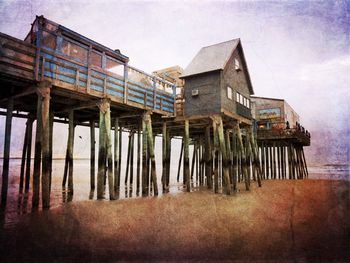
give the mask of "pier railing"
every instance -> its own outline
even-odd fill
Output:
[[[142,108],[158,110],[167,114],[174,114],[174,110],[176,86],[174,84],[155,76],[148,74],[143,71],[128,65],[112,61],[119,68],[118,72],[111,72],[110,69],[94,66],[88,58],[85,63],[66,55],[59,49],[52,49],[43,45],[39,46],[31,44],[4,34],[0,33],[0,74],[5,74],[15,78],[36,81],[47,79],[52,82],[54,86],[62,87],[79,92],[85,92],[97,96],[109,96],[116,101]],[[106,64],[106,61],[100,64]]]
[[[257,132],[257,139],[260,140],[271,140],[290,139],[295,140],[299,143],[303,145],[308,146],[310,145],[310,135],[307,134],[298,129],[294,128],[292,129],[258,129]]]

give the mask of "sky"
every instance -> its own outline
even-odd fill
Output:
[[[241,39],[255,94],[261,96],[285,99],[301,117],[301,124],[312,133],[312,146],[306,150],[308,161],[316,163],[349,163],[350,155],[350,106],[350,0],[336,1],[111,1],[64,1],[38,0],[28,1],[0,0],[0,32],[22,39],[26,36],[36,15],[42,15],[77,32],[113,49],[119,49],[131,59],[129,64],[148,72],[175,65],[186,67],[201,47],[237,38]],[[89,156],[82,143],[77,143],[77,154]],[[0,118],[0,133],[4,131],[4,118]],[[16,140],[14,150],[21,148],[21,140]],[[24,130],[23,122],[18,121],[17,130]],[[56,154],[65,153],[62,147],[57,147]],[[88,134],[85,130],[81,130],[81,134]],[[3,140],[0,144],[2,150]]]

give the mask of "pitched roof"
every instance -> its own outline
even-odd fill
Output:
[[[223,69],[240,41],[240,39],[234,39],[229,41],[228,41],[209,46],[201,48],[201,49],[190,63],[183,72],[182,77],[185,77],[202,73]]]
[[[248,87],[251,95],[255,93],[254,92],[251,81],[243,50],[240,39],[238,38],[224,42],[201,48],[201,49],[187,67],[184,71],[180,78],[184,78],[195,75],[218,70],[224,70],[227,63],[237,48],[241,57],[242,63],[244,69],[243,71],[245,75]]]

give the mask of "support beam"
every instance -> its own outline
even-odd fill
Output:
[[[90,120],[90,191],[94,191],[95,189],[95,142],[95,122],[94,120]]]
[[[178,165],[177,178],[177,182],[179,182],[180,177],[180,173],[182,160],[183,158],[182,159],[184,148],[184,141],[182,137],[181,146],[179,161]],[[183,178],[183,184],[185,184],[185,178]]]
[[[142,123],[139,123],[138,127],[137,136],[137,167],[136,171],[137,175],[136,187],[137,195],[139,194],[140,188],[140,172],[141,154],[141,150],[142,152],[141,145],[141,129]]]
[[[243,165],[243,174],[245,182],[245,186],[247,191],[250,190],[250,187],[248,175],[246,161],[246,157],[244,149],[242,137],[240,128],[238,122],[236,125],[237,137],[238,141],[238,145],[240,149],[241,158]]]
[[[62,187],[66,187],[67,183],[67,177],[68,179],[68,189],[71,195],[73,192],[73,158],[74,138],[74,132],[75,128],[74,121],[74,111],[70,111],[69,114],[68,140],[67,142],[66,159],[64,173],[62,185]]]
[[[303,146],[301,150],[302,152],[302,156],[305,167],[306,174],[306,178],[308,178],[308,170],[306,161]]]
[[[163,192],[167,191],[166,190],[166,181],[167,165],[166,161],[167,149],[167,124],[164,120],[162,127],[162,177],[161,179]]]
[[[125,182],[125,187],[127,187],[128,183],[128,179],[130,163],[131,150],[132,142],[132,131],[129,132],[128,141],[128,146],[127,157],[126,168],[125,175],[125,179],[124,184]]]
[[[49,128],[49,165],[50,183],[50,192],[51,194],[52,178],[52,174],[53,156],[53,139],[54,121],[54,114],[51,109],[50,111],[50,115],[49,120],[50,125]]]
[[[27,158],[26,164],[25,183],[25,192],[26,194],[29,190],[30,181],[31,167],[31,157],[32,141],[32,137],[33,123],[34,119],[31,117],[27,119],[28,133],[28,137],[27,154],[26,158]]]
[[[103,199],[105,195],[105,181],[106,171],[107,151],[106,147],[107,143],[107,139],[106,122],[105,116],[107,112],[107,109],[109,109],[109,103],[111,103],[107,100],[102,100],[99,105],[99,111],[100,109],[99,118],[99,145],[98,164],[97,185],[97,199]]]
[[[260,165],[258,150],[256,141],[252,127],[249,127],[248,132],[248,139],[249,141],[252,154],[252,159],[253,169],[256,173],[256,177],[258,184],[259,187],[263,186],[262,185],[261,179],[262,175],[262,171]]]
[[[237,133],[235,129],[233,129],[232,140],[232,185],[233,191],[237,191],[237,185],[238,167],[237,163],[238,159],[238,155],[237,138]]]
[[[8,184],[9,164],[10,156],[10,150],[11,134],[12,122],[13,102],[13,98],[10,98],[8,101],[6,117],[5,130],[5,135],[3,165],[2,181],[1,202],[1,206],[5,207],[6,205],[7,200]]]
[[[170,135],[170,131],[171,130],[167,129],[167,140],[166,163],[166,187],[168,192],[169,190],[170,177],[171,169],[171,141],[172,139]]]
[[[41,158],[42,148],[41,150],[42,144],[42,140],[41,142],[42,136],[42,113],[41,115],[42,107],[42,99],[40,94],[38,94],[37,109],[36,129],[35,146],[34,162],[33,179],[33,189],[32,204],[33,208],[37,208],[39,204],[40,179]]]
[[[214,177],[214,192],[217,193],[218,193],[219,187],[219,150],[218,152],[219,145],[217,131],[217,124],[213,119],[212,123],[213,129],[213,151],[214,167],[213,171]]]
[[[151,178],[153,185],[154,196],[158,195],[158,189],[156,171],[156,165],[154,149],[154,139],[153,135],[151,118],[150,114],[145,114],[145,121],[147,129],[147,135],[148,139],[147,139],[150,157],[151,163]]]
[[[190,192],[191,190],[190,188],[191,184],[190,180],[189,161],[189,120],[186,119],[184,125],[184,157],[183,176],[185,179],[185,181],[187,192]]]
[[[114,200],[115,199],[114,194],[114,187],[113,168],[112,147],[111,126],[111,119],[110,104],[109,102],[105,104],[105,112],[104,116],[105,120],[105,129],[104,129],[106,133],[106,152],[107,156],[108,174],[108,180],[109,194],[110,200]]]
[[[212,158],[211,139],[211,130],[210,126],[207,126],[205,132],[205,174],[207,181],[207,185],[210,190],[212,187]]]
[[[193,176],[195,168],[195,163],[197,156],[197,142],[194,142],[193,145],[192,160],[192,162],[190,172],[191,176],[190,177],[193,182]]]
[[[225,187],[225,191],[227,195],[230,195],[231,191],[231,185],[229,173],[229,158],[227,150],[227,148],[224,135],[224,131],[223,122],[221,117],[217,117],[217,123],[218,135],[220,150],[222,155],[223,173],[223,180],[224,180],[223,184]]]
[[[26,126],[24,138],[24,141],[22,151],[21,165],[20,174],[20,180],[19,189],[19,193],[22,193],[23,191],[24,182],[25,164],[26,160],[26,156],[28,141],[28,122],[27,120]]]
[[[44,209],[48,209],[50,206],[50,188],[51,190],[50,169],[51,165],[50,164],[50,96],[51,84],[47,82],[42,82],[39,90],[40,90],[42,98],[42,112],[41,110],[42,118],[42,175],[41,179],[42,189],[42,204]]]
[[[148,190],[147,187],[147,181],[146,183],[147,177],[147,171],[148,173],[147,164],[147,150],[148,152],[147,140],[148,136],[147,135],[147,129],[146,124],[145,115],[143,115],[142,120],[142,194],[143,196],[147,194]]]
[[[115,118],[114,123],[114,191],[117,196],[117,194],[119,192],[120,188],[119,190],[120,187],[118,183],[119,181],[119,157],[120,159],[119,152],[119,146],[120,148],[119,141],[119,118]]]

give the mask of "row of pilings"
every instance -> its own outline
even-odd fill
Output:
[[[252,179],[260,187],[263,179],[301,179],[307,177],[307,168],[302,147],[291,144],[268,143],[258,142],[251,126],[242,126],[233,120],[224,122],[221,115],[213,115],[209,119],[208,125],[203,126],[199,132],[191,130],[189,119],[181,120],[182,134],[182,143],[178,167],[177,180],[180,181],[180,171],[182,166],[182,182],[187,191],[192,191],[195,181],[198,186],[204,186],[218,193],[222,189],[223,193],[229,194],[238,190],[238,184],[243,182],[246,190],[250,189]],[[36,114],[28,114],[25,133],[20,174],[20,192],[28,192],[31,178],[33,191],[32,200],[33,207],[39,207],[40,193],[43,208],[49,208],[50,204],[51,181],[52,175],[52,152],[54,113],[50,108],[50,85],[42,82],[37,89],[38,100]],[[95,104],[99,109],[99,136],[97,182],[95,182],[96,173],[95,168],[95,128],[97,123],[94,119],[90,121],[91,154],[90,159],[90,188],[93,192],[97,186],[97,199],[104,199],[108,188],[109,199],[113,200],[119,198],[122,156],[122,134],[125,129],[118,117],[111,118],[110,100],[102,99]],[[155,195],[159,193],[156,170],[154,125],[152,125],[152,111],[144,111],[138,118],[138,124],[128,128],[129,139],[126,163],[125,186],[132,186],[136,178],[137,194],[141,191],[142,196]],[[169,191],[172,139],[180,134],[173,132],[173,122],[165,119],[156,134],[162,134],[162,172],[161,181],[163,194]],[[76,123],[74,119],[74,109],[67,111],[68,121],[68,137],[64,173],[62,185],[71,196],[74,190],[73,167],[74,136]],[[1,201],[6,204],[8,184],[11,130],[14,100],[9,98],[6,119]],[[32,179],[30,175],[33,128],[33,123],[36,119],[36,129],[34,151],[34,166]],[[136,174],[134,174],[134,167],[135,161],[134,150],[136,146]],[[190,144],[193,148],[192,162],[190,164]],[[114,128],[113,138],[111,132]]]
[[[259,143],[259,150],[262,173],[262,179],[304,179],[308,178],[308,170],[305,157],[303,146],[297,144],[275,141],[267,143],[263,141]]]

